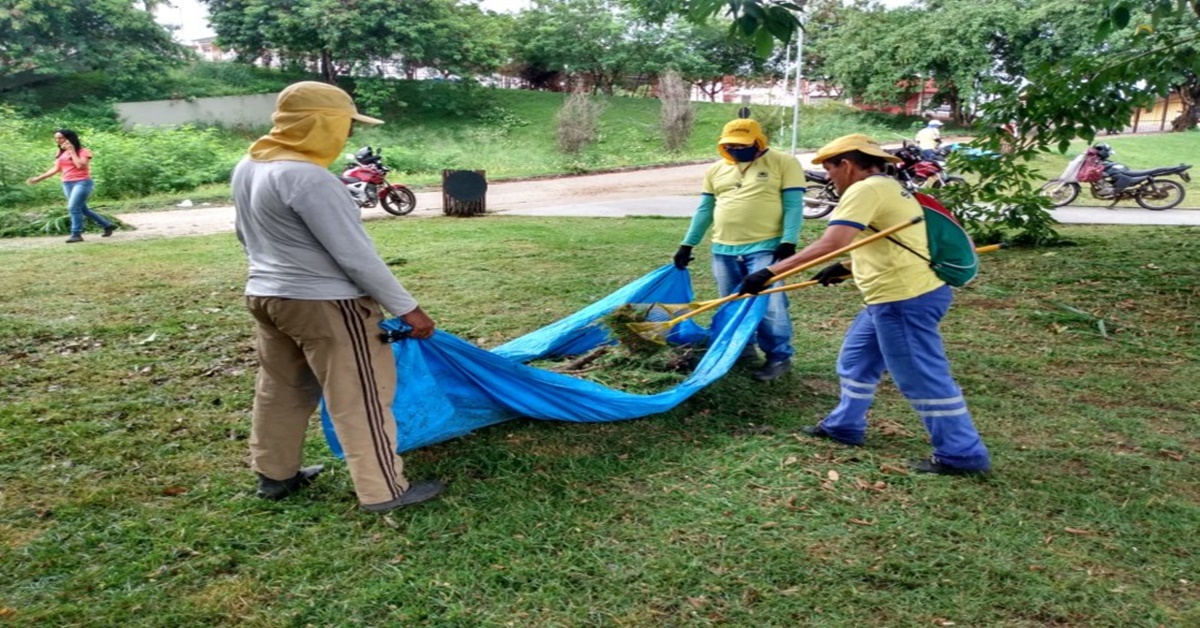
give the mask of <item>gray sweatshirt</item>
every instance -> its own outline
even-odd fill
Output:
[[[417,308],[417,302],[403,287],[377,253],[362,224],[360,210],[338,178],[315,164],[299,161],[255,162],[246,157],[236,166],[232,176],[232,188],[236,213],[236,232],[249,258],[249,275],[245,293],[250,296],[280,297],[301,300],[338,300],[371,296],[393,315],[401,316]]]

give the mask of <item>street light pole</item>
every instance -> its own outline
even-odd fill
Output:
[[[798,21],[796,52],[796,73],[792,123],[791,154],[796,155],[798,128],[798,122],[799,106],[803,91],[801,86],[802,76],[802,52],[804,33],[803,26],[804,26],[802,16]]]

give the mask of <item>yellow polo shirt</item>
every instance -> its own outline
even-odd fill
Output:
[[[853,277],[868,304],[894,302],[919,296],[944,285],[925,260],[885,238],[851,251]],[[871,235],[876,232],[867,229],[868,224],[879,231],[908,221],[924,213],[916,199],[895,180],[885,175],[874,175],[849,186],[830,217],[829,225],[849,225],[864,231],[859,238]],[[929,255],[928,239],[924,223],[919,223],[891,235],[928,259]]]
[[[783,152],[769,150],[751,164],[741,163],[731,164],[723,160],[714,164],[706,171],[702,191],[715,197],[712,242],[725,245],[742,245],[780,237],[783,223],[783,208],[781,194],[782,190],[803,188],[805,184],[803,170],[795,157]]]

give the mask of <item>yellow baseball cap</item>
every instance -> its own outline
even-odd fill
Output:
[[[359,113],[350,95],[336,86],[316,81],[303,81],[291,85],[281,91],[277,99],[276,111],[280,113],[307,113],[342,114],[362,123],[375,125],[384,124],[382,120]]]
[[[738,119],[731,121],[724,126],[719,140],[718,145],[730,144],[751,146],[756,144],[760,149],[767,147],[767,139],[758,121],[748,119]]]
[[[838,138],[828,143],[820,149],[812,160],[813,165],[818,165],[831,158],[852,151],[859,151],[865,154],[882,158],[893,164],[901,163],[901,159],[886,152],[878,142],[864,134],[850,134]]]

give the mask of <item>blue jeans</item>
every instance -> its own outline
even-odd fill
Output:
[[[81,235],[86,225],[85,218],[90,219],[102,228],[108,228],[113,224],[94,212],[87,205],[87,200],[90,196],[94,188],[94,182],[90,179],[63,183],[63,190],[68,202],[68,210],[71,220],[71,234],[76,235]]]
[[[766,314],[756,330],[756,342],[763,351],[768,361],[782,361],[790,358],[794,352],[791,345],[792,333],[792,325],[788,310],[788,299],[784,293],[775,293],[765,297],[769,299]],[[725,296],[735,293],[746,276],[771,264],[774,260],[773,252],[769,250],[736,256],[712,254],[712,268],[720,296]],[[781,281],[773,285],[782,285]]]
[[[902,301],[865,306],[857,316],[846,333],[837,366],[841,389],[839,404],[821,423],[822,428],[836,439],[851,443],[862,443],[867,429],[866,414],[873,401],[876,388],[885,371],[890,372],[898,388],[921,417],[933,444],[935,457],[949,466],[973,470],[987,470],[991,467],[989,454],[974,426],[961,390],[953,379],[938,328],[952,301],[952,288],[944,286],[923,295]]]

